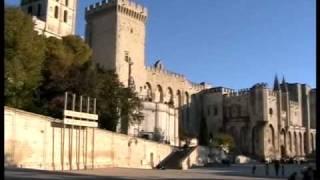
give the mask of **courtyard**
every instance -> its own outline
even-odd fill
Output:
[[[108,168],[88,170],[72,171],[63,171],[65,172],[57,171],[47,171],[26,169],[16,168],[5,168],[5,179],[11,180],[24,179],[53,179],[57,180],[90,179],[95,179],[99,180],[106,179],[176,179],[210,179],[233,180],[268,179],[287,179],[288,176],[294,172],[298,172],[308,165],[301,165],[291,164],[285,165],[285,175],[281,177],[281,170],[278,178],[275,174],[273,166],[269,166],[269,176],[265,176],[265,169],[263,164],[258,164],[256,171],[255,176],[251,175],[252,165],[248,164],[244,164],[242,165],[231,165],[231,167],[208,167],[194,168],[187,170],[173,170],[169,169],[163,170],[155,170],[120,168]]]

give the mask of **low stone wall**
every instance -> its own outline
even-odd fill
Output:
[[[107,167],[121,167],[144,168],[151,168],[155,166],[162,160],[172,152],[172,146],[157,143],[143,139],[136,138],[95,128],[82,128],[67,126],[63,127],[60,120],[7,107],[5,107],[5,166],[12,166],[30,168],[52,170],[64,170],[85,169]]]
[[[197,146],[182,162],[182,169],[184,170],[188,169],[192,167],[200,166],[204,166],[207,163],[208,159],[209,152],[209,148],[205,146]]]

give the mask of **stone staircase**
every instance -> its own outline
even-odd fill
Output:
[[[158,164],[157,168],[159,169],[163,168],[168,169],[182,169],[182,161],[190,155],[196,147],[176,147],[172,153],[168,156],[161,162]]]

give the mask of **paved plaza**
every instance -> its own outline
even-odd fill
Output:
[[[286,179],[292,173],[296,171],[301,171],[306,165],[285,165],[286,172],[285,176],[281,176],[281,170],[280,175],[276,178],[273,166],[270,166],[269,175],[267,178],[265,175],[265,170],[264,165],[257,165],[256,173],[254,177],[251,173],[252,165],[245,164],[247,165],[233,165],[230,167],[207,167],[195,168],[187,170],[150,170],[140,169],[118,168],[109,168],[89,170],[71,171],[63,171],[65,172],[57,171],[55,172],[51,171],[47,171],[16,168],[5,168],[5,179],[16,180],[21,179],[32,179],[65,180],[69,180],[78,179],[82,180],[87,179],[93,179],[97,180],[108,179],[116,179],[120,180],[125,179],[210,179],[233,180],[268,179]]]

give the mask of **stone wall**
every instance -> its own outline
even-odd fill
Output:
[[[163,140],[170,142],[171,145],[178,146],[179,144],[178,114],[178,110],[174,108],[172,108],[165,104],[160,103],[148,102],[144,101],[143,104],[144,108],[143,109],[144,120],[142,122],[141,126],[140,131],[153,133],[155,130],[155,128],[159,130],[162,134],[164,139]]]
[[[60,119],[54,119],[49,117],[31,113],[8,107],[5,107],[5,166],[13,166],[29,168],[53,170],[63,170],[93,168],[114,167],[150,168],[155,166],[162,160],[172,152],[172,146],[161,144],[146,140],[115,133],[108,131],[99,129],[70,127],[70,126],[63,127]]]

